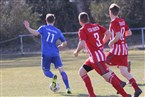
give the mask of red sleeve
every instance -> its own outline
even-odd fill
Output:
[[[107,30],[105,27],[101,26],[98,27],[100,27],[100,31],[104,34]]]
[[[120,32],[121,31],[121,27],[118,22],[112,22],[112,24],[111,24],[114,31],[114,33]]]
[[[126,22],[125,23],[125,31],[128,31],[129,29],[129,28]]]
[[[86,40],[86,35],[85,31],[83,31],[82,29],[78,31],[80,32],[78,33],[79,35],[79,40]]]

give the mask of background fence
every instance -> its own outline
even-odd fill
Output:
[[[30,34],[26,34],[24,35],[20,35],[14,38],[4,41],[0,42],[0,53],[3,54],[8,54],[17,53],[21,54],[32,53],[36,53],[40,52],[41,48],[41,42],[40,37],[35,37]],[[144,33],[145,31],[145,27],[143,28],[131,28],[131,29],[133,33],[133,35],[128,38],[127,37],[127,41],[129,48],[138,48],[145,49],[145,37]],[[77,32],[67,32],[63,33],[68,43],[67,48],[69,49],[73,49],[77,47],[78,39],[78,37]],[[107,43],[106,46],[107,48]]]

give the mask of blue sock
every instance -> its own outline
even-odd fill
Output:
[[[63,70],[61,73],[61,74],[63,81],[66,87],[67,88],[65,89],[70,88],[67,75]]]
[[[54,75],[51,71],[47,70],[43,70],[44,73],[46,77],[53,78]]]

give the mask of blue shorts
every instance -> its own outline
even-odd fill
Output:
[[[49,57],[43,56],[42,59],[42,69],[45,70],[50,70],[50,66],[52,62],[57,70],[58,67],[62,67],[63,66],[62,61],[60,57],[61,56]]]

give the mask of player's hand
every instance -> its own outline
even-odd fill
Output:
[[[74,54],[75,57],[78,57],[78,54],[76,50],[75,50],[73,54]]]
[[[61,50],[62,50],[63,46],[64,45],[59,44],[61,45],[58,45],[58,49]]]
[[[25,19],[23,23],[26,28],[28,28],[30,25],[28,21],[26,20]]]

